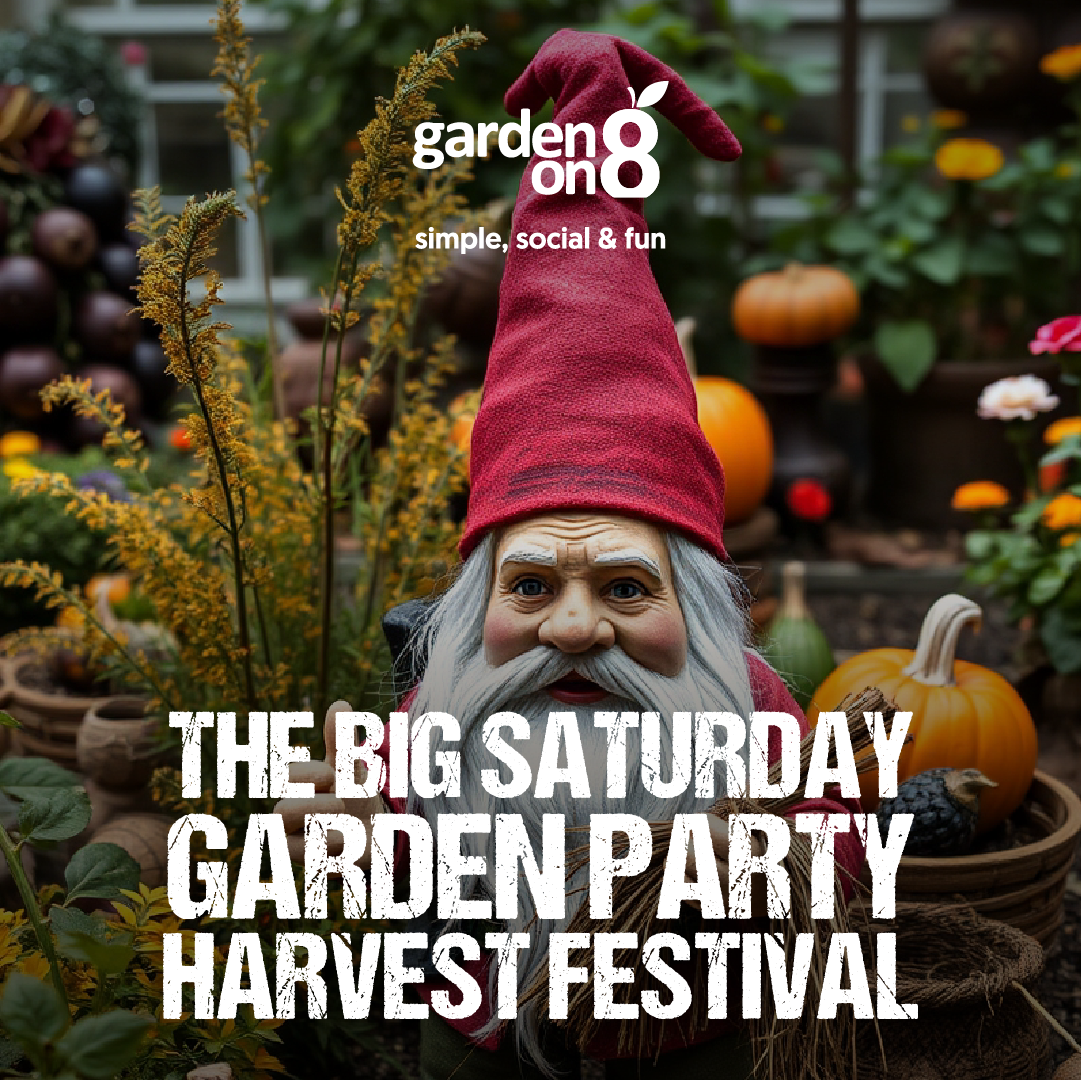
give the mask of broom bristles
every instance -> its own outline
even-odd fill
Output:
[[[772,1007],[772,995],[766,994],[762,1019],[750,1021],[757,1076],[790,1080],[839,1080],[855,1071],[855,1025],[843,1009],[833,1021],[818,1021],[816,1006],[807,1004],[800,1020],[778,1020]],[[613,915],[597,921],[588,916],[588,903],[581,903],[566,932],[607,933],[636,932],[640,950],[649,936],[672,925],[660,926],[656,910],[673,828],[672,822],[652,822],[653,853],[647,869],[639,876],[616,878],[613,884]],[[780,927],[790,968],[794,944],[799,933],[815,933],[815,953],[811,976],[815,1000],[820,990],[830,935],[849,931],[840,880],[836,885],[835,914],[827,928],[811,917],[811,838],[791,828],[791,844],[785,862],[791,885],[791,915]],[[554,1021],[583,1054],[603,1024],[618,1023],[617,1042],[620,1055],[636,1053],[639,1058],[659,1054],[667,1023],[647,1016],[635,1020],[601,1021],[593,1017],[593,970],[588,949],[571,953],[571,963],[588,968],[588,982],[571,986],[567,1021]],[[859,775],[878,767],[872,739],[864,713],[882,713],[889,730],[896,709],[877,688],[871,687],[847,696],[836,709],[844,712]],[[734,813],[771,813],[782,817],[803,799],[802,790],[777,799],[721,798],[708,811],[724,818]],[[701,1032],[708,1022],[705,988],[707,962],[703,950],[692,950],[694,996],[690,1013],[676,1021],[688,1039]],[[548,1007],[548,982],[546,974],[521,993],[519,1006],[535,1001],[546,1015]],[[642,965],[637,963],[635,983],[614,986],[616,1002],[637,1001],[645,984]],[[588,865],[589,845],[581,845],[569,851],[567,881]],[[812,731],[800,743],[800,775],[805,777],[815,741]],[[782,776],[779,760],[769,767],[768,780],[776,784]],[[828,765],[837,768],[836,752],[831,745]],[[588,831],[584,826],[569,831]]]

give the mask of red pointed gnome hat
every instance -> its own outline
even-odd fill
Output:
[[[488,530],[530,516],[558,511],[610,512],[642,518],[686,534],[722,559],[725,555],[722,539],[724,481],[721,466],[698,425],[696,399],[671,318],[650,269],[647,250],[625,249],[625,229],[646,232],[642,199],[618,199],[606,194],[600,184],[601,164],[608,156],[601,133],[608,116],[631,105],[629,86],[638,94],[653,82],[669,82],[657,107],[704,155],[730,161],[740,154],[739,144],[722,120],[667,66],[629,42],[606,35],[563,30],[549,38],[504,98],[508,112],[537,111],[552,97],[556,124],[589,123],[596,132],[596,195],[584,194],[581,172],[576,178],[577,195],[536,193],[530,175],[540,157],[534,156],[523,175],[515,209],[495,337],[489,358],[483,398],[472,432],[470,500],[459,551],[464,559]],[[559,233],[564,225],[569,233],[590,228],[590,249],[516,249],[517,233]],[[602,227],[612,228],[617,246],[610,251],[598,247]],[[637,167],[622,167],[621,178],[625,186],[637,184]],[[633,125],[625,126],[626,142],[637,141]]]

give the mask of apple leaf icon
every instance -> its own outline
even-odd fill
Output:
[[[657,104],[663,96],[668,86],[668,80],[653,83],[645,88],[638,99],[637,106],[640,110]]]

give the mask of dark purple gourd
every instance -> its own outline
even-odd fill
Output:
[[[0,341],[25,340],[50,341],[55,330],[57,315],[57,286],[54,278],[45,263],[33,256],[11,255],[0,259]]]
[[[92,364],[82,368],[75,373],[75,379],[90,379],[92,393],[96,394],[105,389],[109,390],[113,401],[122,404],[125,410],[125,422],[128,427],[137,427],[142,415],[142,402],[140,390],[133,377],[125,370],[109,365]],[[73,416],[69,430],[69,438],[76,447],[100,443],[105,433],[104,427],[98,421],[85,417]]]
[[[135,289],[138,282],[140,267],[136,252],[126,243],[118,242],[104,246],[99,253],[99,262],[109,290],[124,297],[130,296],[135,302]]]
[[[976,768],[958,769],[943,767],[924,771],[902,782],[898,787],[896,796],[882,799],[876,812],[883,837],[887,836],[893,814],[912,814],[913,818],[904,853],[910,857],[960,855],[969,850],[975,838],[981,790],[997,785]]]
[[[84,350],[86,359],[109,361],[125,364],[129,361],[140,334],[140,321],[137,313],[132,310],[133,301],[103,290],[86,294],[75,308],[74,333]]]
[[[37,421],[43,416],[43,408],[39,395],[41,388],[64,375],[64,366],[58,354],[51,347],[28,345],[11,349],[0,356],[0,408],[22,421]]]
[[[77,166],[71,170],[66,181],[64,202],[86,214],[93,222],[102,241],[122,240],[124,234],[128,199],[124,185],[112,169],[100,163],[86,163]]]
[[[78,271],[87,266],[97,252],[98,242],[95,226],[88,216],[70,207],[56,206],[42,212],[35,218],[32,229],[32,242],[35,254],[56,269],[65,272]]]
[[[144,340],[137,342],[131,360],[131,370],[140,386],[144,414],[157,419],[163,419],[169,403],[178,385],[175,379],[166,371],[168,360],[158,340]]]

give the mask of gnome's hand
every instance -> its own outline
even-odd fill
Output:
[[[373,816],[387,809],[380,795],[365,799],[340,799],[334,794],[335,784],[334,760],[336,751],[334,719],[338,712],[351,711],[351,707],[346,701],[337,701],[328,708],[324,724],[325,760],[321,762],[294,762],[289,765],[289,781],[299,783],[313,783],[316,793],[312,799],[283,799],[274,806],[274,811],[283,817],[290,855],[294,862],[304,863],[304,829],[305,815],[343,813],[353,815],[364,823],[370,837],[370,824]],[[342,852],[343,844],[340,834],[330,832],[327,839],[328,853],[334,855]],[[363,783],[366,778],[366,768],[362,762],[357,762],[357,783]],[[370,843],[358,864],[364,869],[369,867]]]
[[[729,832],[727,820],[714,814],[706,814],[711,834],[720,884],[726,900],[726,906],[730,903],[729,862]],[[752,917],[757,918],[767,915],[765,880],[760,873],[752,877],[751,908]],[[697,871],[693,845],[689,845],[687,856],[687,873],[684,879],[689,883],[697,880]],[[765,855],[766,846],[759,836],[753,833],[750,838],[753,856]],[[701,906],[697,900],[688,900],[687,903],[697,908]]]

